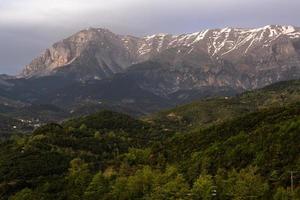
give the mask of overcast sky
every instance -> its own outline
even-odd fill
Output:
[[[124,34],[130,34],[139,36],[157,33],[172,33],[177,34],[181,33],[198,31],[209,28],[238,27],[258,27],[270,24],[279,24],[300,26],[300,0],[0,0],[0,73],[16,74],[27,64],[42,51],[56,41],[66,37],[75,32],[81,29],[89,27],[99,27],[108,28],[117,33]]]

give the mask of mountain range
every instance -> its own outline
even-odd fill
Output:
[[[230,28],[209,30],[190,34],[175,35],[161,34],[143,37],[117,35],[106,29],[86,29],[55,44],[34,60],[17,76],[0,75],[0,199],[19,200],[72,200],[76,199],[89,200],[99,199],[120,200],[144,199],[149,200],[172,199],[192,200],[207,199],[229,200],[254,199],[269,200],[300,199],[300,148],[300,29],[295,27],[273,25],[255,29],[242,29]]]
[[[34,59],[21,73],[21,77],[37,77],[57,74],[62,74],[66,76],[72,76],[80,80],[101,79],[110,77],[114,74],[123,72],[135,65],[149,61],[162,63],[161,68],[165,68],[171,71],[182,71],[181,76],[177,74],[173,81],[174,88],[170,88],[170,93],[180,89],[189,81],[188,88],[206,86],[228,86],[236,88],[250,89],[263,86],[287,77],[283,72],[296,70],[292,68],[299,66],[299,47],[300,29],[292,26],[281,26],[271,25],[256,29],[240,29],[230,28],[209,30],[188,34],[177,35],[159,34],[140,38],[132,36],[117,35],[106,29],[96,29],[92,28],[78,32],[70,37],[56,43],[45,51],[42,55]],[[227,78],[233,74],[239,76]],[[266,77],[258,77],[264,73]],[[192,71],[197,73],[194,77]]]
[[[218,96],[231,96],[246,90],[257,89],[276,82],[300,78],[300,28],[292,26],[269,25],[264,27],[252,29],[233,28],[215,29],[180,35],[163,34],[141,37],[116,34],[106,29],[90,28],[79,32],[54,44],[29,64],[24,67],[22,73],[14,77],[4,75],[0,76],[0,103],[5,115],[14,118],[20,116],[20,111],[28,110],[22,113],[22,117],[28,119],[38,119],[42,121],[60,120],[68,116],[86,114],[105,108],[137,115],[142,115],[154,112],[205,97]],[[29,111],[31,107],[35,107],[34,113]]]

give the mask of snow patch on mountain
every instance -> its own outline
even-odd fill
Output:
[[[283,38],[289,40],[300,38],[300,29],[293,26],[268,25],[264,27],[254,29],[236,28],[227,27],[222,29],[210,29],[193,33],[176,35],[161,33],[143,37],[117,35],[106,29],[98,29],[90,28],[79,32],[68,38],[56,43],[48,49],[40,56],[33,60],[30,64],[26,66],[21,76],[28,77],[46,75],[63,68],[71,65],[74,72],[94,73],[92,77],[98,76],[97,79],[108,76],[114,73],[121,72],[133,64],[143,62],[154,58],[162,54],[163,52],[175,50],[173,61],[179,61],[187,55],[201,55],[205,53],[212,59],[229,58],[232,60],[248,55],[259,49],[267,49],[271,47],[273,43]],[[86,69],[78,69],[81,67]]]

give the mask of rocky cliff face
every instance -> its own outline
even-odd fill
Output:
[[[141,87],[145,87],[157,93],[168,94],[181,89],[188,89],[208,86],[221,87],[225,86],[240,89],[251,89],[264,86],[278,81],[296,78],[300,78],[300,29],[292,26],[283,26],[273,25],[255,29],[244,29],[230,28],[209,30],[188,34],[177,35],[159,34],[140,38],[132,36],[124,36],[115,34],[105,29],[89,29],[81,31],[70,37],[55,44],[41,55],[26,66],[21,77],[35,77],[51,75],[66,75],[81,80],[101,79],[109,77],[116,73],[128,73],[128,70],[135,75],[142,75]],[[150,60],[161,65],[152,69],[151,66],[137,68]]]
[[[68,38],[56,43],[50,48],[45,51],[42,55],[33,60],[30,64],[26,66],[22,73],[23,77],[42,76],[49,75],[65,69],[71,73],[77,74],[86,79],[92,78],[96,79],[106,77],[118,72],[122,72],[123,69],[129,66],[134,62],[129,52],[122,43],[121,37],[105,29],[88,29],[79,32]]]

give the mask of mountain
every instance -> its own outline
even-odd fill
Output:
[[[242,29],[234,28],[214,29],[188,34],[177,35],[163,34],[141,37],[118,35],[106,29],[98,29],[92,28],[81,31],[55,44],[25,67],[23,71],[18,77],[0,76],[0,104],[4,105],[5,114],[14,118],[22,111],[23,118],[30,119],[37,118],[42,121],[55,121],[70,117],[92,113],[96,110],[108,109],[136,116],[145,115],[203,98],[219,96],[233,96],[244,91],[263,87],[276,82],[300,78],[300,29],[292,26],[271,25],[255,29]],[[39,108],[37,113],[29,112],[31,106]],[[6,105],[14,105],[15,112],[11,115],[11,106]]]
[[[231,87],[237,89],[249,89],[258,88],[279,81],[300,77],[299,67],[300,63],[300,29],[292,26],[269,25],[261,28],[251,29],[228,28],[208,30],[189,34],[174,35],[168,34],[160,34],[143,37],[126,36],[115,34],[106,29],[98,29],[92,28],[81,31],[55,44],[25,67],[20,77],[37,77],[51,75],[60,75],[72,77],[79,80],[103,79],[110,77],[117,73],[125,73],[134,66],[150,61],[161,63],[161,67],[155,71],[146,68],[142,74],[149,74],[160,79],[159,82],[169,91],[163,91],[168,93],[187,88],[197,88],[206,86],[223,87]]]
[[[254,199],[269,200],[300,199],[300,148],[300,29],[295,27],[274,25],[255,29],[239,29],[233,28],[217,29],[175,36],[164,34],[142,37],[116,35],[107,29],[87,29],[55,44],[25,68],[19,77],[0,75],[0,199],[55,200],[81,199],[86,200],[102,199],[119,200],[143,199],[147,200],[174,199],[192,200],[207,199],[229,200]]]

